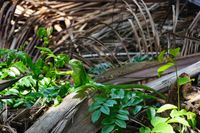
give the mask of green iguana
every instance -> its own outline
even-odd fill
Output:
[[[98,90],[98,89],[101,90],[108,91],[112,89],[113,88],[119,89],[123,88],[124,89],[128,89],[133,90],[130,88],[139,88],[150,91],[155,92],[153,93],[157,94],[164,99],[167,98],[159,92],[156,91],[150,87],[144,85],[136,84],[118,85],[113,85],[103,84],[97,83],[90,79],[86,72],[82,63],[82,62],[76,59],[73,59],[69,61],[69,64],[72,70],[70,73],[71,73],[74,82],[74,86],[77,90],[75,91],[83,91],[83,92],[87,90],[88,88],[92,88]]]
[[[79,87],[86,84],[90,82],[89,76],[88,76],[84,67],[81,61],[80,61],[76,59],[73,59],[69,61],[69,64],[72,70],[72,73],[71,74],[73,79],[74,85],[74,87]]]

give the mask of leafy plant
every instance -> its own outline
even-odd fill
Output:
[[[161,74],[170,68],[174,66],[175,68],[176,75],[177,81],[177,89],[178,97],[178,101],[177,106],[178,104],[178,109],[179,111],[181,107],[180,106],[180,86],[181,86],[187,83],[193,81],[189,78],[185,77],[179,77],[178,74],[178,69],[176,61],[176,57],[180,54],[180,48],[176,48],[174,49],[169,49],[169,53],[167,53],[167,55],[165,50],[160,53],[158,57],[158,61],[161,62],[166,62],[166,64],[165,64],[159,68],[158,67],[157,73],[158,71],[158,76],[161,76]]]
[[[39,104],[50,103],[53,101],[55,105],[62,101],[62,97],[66,95],[69,91],[71,87],[69,82],[60,83],[63,81],[59,78],[63,75],[69,74],[66,72],[60,71],[59,69],[65,66],[69,61],[68,55],[62,54],[55,55],[49,48],[41,47],[36,47],[40,50],[42,57],[37,60],[36,62],[32,62],[32,60],[29,55],[24,52],[15,50],[4,49],[0,49],[0,58],[5,61],[0,64],[0,79],[7,79],[19,77],[23,75],[24,76],[18,82],[4,90],[0,92],[0,96],[7,96],[11,95],[15,97],[7,99],[1,100],[2,102],[7,103],[10,107],[14,107],[14,108],[22,106],[29,107],[33,105],[37,100],[44,101]],[[47,29],[41,27],[36,34],[44,41],[47,45],[49,42],[48,40],[51,33],[51,29]]]
[[[37,36],[43,40],[45,46],[48,46],[49,42],[49,38],[53,31],[53,28],[51,27],[46,28],[44,27],[39,27],[37,31]]]
[[[21,51],[13,50],[4,49],[0,49],[0,59],[4,61],[0,63],[0,77],[1,81],[3,79],[9,79],[18,77],[22,74],[23,74],[27,71],[27,67],[26,66],[30,60],[31,60],[27,54]]]
[[[96,67],[91,67],[89,70],[90,73],[97,75],[99,75],[103,73],[113,65],[110,63],[101,63],[97,65],[94,66]]]
[[[147,95],[143,93],[138,91],[134,92],[127,91],[123,89],[117,89],[113,88],[112,90],[111,88],[111,93],[107,95],[97,96],[94,98],[94,102],[90,105],[89,110],[91,113],[92,111],[92,116],[91,118],[93,123],[97,122],[102,117],[101,123],[103,127],[101,131],[103,133],[110,133],[110,132],[118,130],[122,128],[126,128],[127,126],[126,121],[130,120],[129,119],[129,115],[132,114],[134,115],[141,111],[145,106],[143,104],[145,98],[152,98]]]
[[[133,63],[137,63],[145,61],[150,61],[155,59],[155,57],[151,55],[141,55],[139,54],[130,59],[130,62]]]
[[[140,133],[175,133],[175,130],[179,132],[183,132],[181,131],[184,130],[185,127],[192,127],[194,130],[196,126],[196,114],[192,112],[187,111],[184,109],[178,110],[177,106],[170,104],[166,104],[157,109],[157,112],[154,107],[149,108],[148,115],[152,126],[153,126],[151,130],[149,127],[144,127],[140,128]],[[161,117],[160,114],[168,111],[171,110],[169,117]]]
[[[191,127],[194,129],[196,126],[196,114],[192,112],[189,112],[184,109],[181,109],[180,104],[180,86],[187,84],[187,83],[192,81],[190,78],[186,77],[179,77],[178,74],[178,69],[176,61],[176,57],[180,54],[180,48],[176,48],[174,49],[169,49],[169,53],[167,53],[167,55],[165,50],[160,53],[158,57],[158,61],[160,62],[164,62],[167,64],[165,64],[159,68],[158,67],[157,73],[158,71],[158,76],[162,76],[160,75],[167,70],[172,67],[175,67],[177,82],[178,103],[178,107],[174,105],[170,104],[166,104],[162,106],[156,111],[155,112],[155,108],[151,107],[149,110],[148,115],[151,122],[151,125],[154,127],[151,129],[148,127],[144,127],[140,128],[140,133],[150,133],[154,132],[165,133],[165,132],[170,133],[175,133],[174,129],[180,132],[186,127]],[[168,110],[172,110],[171,111],[168,117],[161,117],[157,115],[164,112],[165,112],[166,115]]]

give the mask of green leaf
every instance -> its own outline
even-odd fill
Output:
[[[191,81],[189,77],[179,77],[177,81],[178,85],[181,86],[187,84],[188,82],[192,82]]]
[[[122,110],[122,109],[117,112],[120,114],[125,115],[129,115],[129,112],[126,110]]]
[[[116,119],[115,122],[115,124],[122,128],[126,128],[126,122],[124,120]]]
[[[89,106],[89,112],[92,112],[97,109],[101,107],[101,104],[94,102],[96,103],[94,103]]]
[[[94,99],[94,100],[99,102],[100,103],[104,103],[106,100],[106,98],[100,96],[96,96]]]
[[[24,104],[24,102],[21,98],[20,100],[16,102],[13,106],[13,108],[16,108]]]
[[[43,41],[46,47],[49,43],[49,41],[48,37],[44,37],[43,40]]]
[[[14,72],[15,75],[18,76],[20,75],[20,71],[15,67],[10,67],[9,69],[13,72]]]
[[[117,114],[116,117],[117,118],[121,120],[129,120],[128,115]]]
[[[183,109],[179,111],[175,109],[173,109],[170,114],[170,115],[172,118],[180,116],[187,115],[187,111],[184,109]]]
[[[168,119],[169,118],[164,118],[156,116],[157,117],[155,117],[151,119],[151,123],[154,127],[160,123],[165,123]]]
[[[67,82],[61,86],[59,90],[59,93],[58,94],[62,97],[63,97],[68,93],[70,88],[70,84]]]
[[[158,60],[161,64],[164,60],[164,56],[166,52],[164,49],[161,53],[160,51],[160,54],[158,56]]]
[[[101,106],[100,111],[105,114],[108,115],[110,114],[110,110],[109,107],[105,106]]]
[[[163,72],[167,70],[171,67],[175,65],[176,64],[170,62],[158,68],[157,72],[159,77],[160,77]]]
[[[47,32],[47,36],[50,36],[52,34],[53,30],[53,28],[52,27],[48,27],[46,30]]]
[[[21,62],[17,62],[12,65],[12,66],[17,68],[17,69],[23,73],[27,70],[27,67],[22,63],[24,62],[19,61]]]
[[[154,118],[156,114],[156,112],[155,108],[151,107],[147,110],[147,115],[149,119],[150,120]]]
[[[25,90],[21,92],[22,95],[26,95],[31,91]]]
[[[152,130],[153,133],[175,133],[172,126],[166,123],[160,123],[156,125]]]
[[[114,99],[123,99],[125,94],[125,93],[124,89],[116,90],[118,89],[112,89],[111,92],[111,98]]]
[[[113,100],[107,100],[104,104],[105,106],[112,107],[115,105],[113,104],[117,104],[117,101]]]
[[[177,109],[177,106],[170,104],[164,104],[164,105],[159,108],[158,107],[157,113],[159,113],[163,112],[167,110]]]
[[[7,74],[11,77],[16,77],[15,73],[12,71],[8,71]]]
[[[37,36],[39,36],[41,38],[47,36],[47,32],[45,28],[46,27],[39,27],[37,31]]]
[[[179,123],[185,126],[186,126],[190,127],[189,123],[184,119],[186,118],[177,117],[175,118],[170,119],[166,122],[169,123]]]
[[[135,107],[132,112],[133,112],[134,116],[135,115],[139,112],[140,112],[143,106],[138,105],[138,106]]]
[[[43,52],[47,54],[53,54],[53,53],[49,48],[43,47],[35,47],[38,49]]]
[[[68,55],[62,54],[60,54],[56,56],[55,61],[56,63],[54,64],[58,67],[62,67],[69,62],[70,57]]]
[[[192,112],[187,112],[187,118],[188,122],[193,129],[197,128],[196,127],[196,122],[197,124],[196,118],[196,114]]]
[[[60,104],[62,100],[63,99],[59,96],[57,96],[54,100],[54,105],[56,106]]]
[[[140,96],[139,98],[134,98],[132,104],[130,105],[135,106],[139,104],[139,103],[143,102],[143,100]]]
[[[101,123],[103,125],[110,125],[115,123],[115,119],[111,118],[112,117],[107,117],[103,119]]]
[[[107,125],[109,126],[104,126],[101,131],[101,133],[108,133],[112,132],[115,127],[115,125]]]
[[[139,133],[151,133],[151,129],[148,127],[142,127],[139,129]]]
[[[92,118],[91,118],[93,123],[94,123],[99,120],[99,119],[101,115],[101,111],[100,110],[96,110],[96,111],[92,113]]]
[[[12,89],[8,89],[5,94],[6,95],[15,95],[19,94],[19,91],[17,89],[11,88]]]
[[[174,57],[177,57],[180,53],[180,48],[176,48],[174,49],[169,49],[169,53]]]

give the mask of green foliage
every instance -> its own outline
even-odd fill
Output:
[[[139,54],[130,59],[130,62],[133,63],[137,63],[145,61],[149,61],[154,60],[154,57],[151,55],[141,55]]]
[[[175,64],[170,62],[158,68],[157,73],[158,71],[158,76],[160,77],[162,73],[169,69],[170,67],[175,66],[173,65]]]
[[[113,65],[110,63],[101,63],[95,66],[96,67],[91,67],[89,70],[90,73],[97,75],[99,75],[103,73]]]
[[[179,111],[181,107],[180,106],[180,86],[181,86],[187,83],[193,81],[188,77],[179,77],[178,74],[178,70],[176,61],[176,57],[180,54],[180,48],[177,48],[173,49],[169,49],[169,53],[165,55],[165,51],[163,51],[159,54],[158,59],[159,62],[165,62],[167,63],[162,66],[158,68],[157,73],[158,71],[158,76],[160,77],[162,73],[169,69],[170,68],[174,66],[175,68],[177,81],[177,85],[178,101],[177,106],[178,104],[178,109]]]
[[[0,79],[8,79],[20,77],[23,75],[26,75],[13,85],[0,92],[0,96],[12,95],[16,96],[13,98],[1,100],[4,104],[5,103],[11,107],[15,108],[24,106],[25,107],[31,107],[36,101],[40,104],[51,103],[53,100],[55,105],[59,104],[64,96],[68,93],[71,87],[69,82],[60,83],[63,81],[60,79],[62,75],[66,75],[67,72],[63,72],[58,70],[68,64],[69,60],[69,56],[64,54],[60,54],[56,55],[48,48],[42,47],[37,47],[40,51],[42,55],[36,62],[32,62],[32,60],[30,56],[24,52],[15,50],[4,49],[0,49],[0,59],[5,61],[0,64]],[[51,34],[52,30],[51,29],[39,28],[37,35],[47,44],[48,38]]]
[[[169,49],[169,53],[167,55],[165,50],[161,52],[158,56],[158,60],[160,63],[165,62],[167,63],[165,64],[159,68],[158,67],[157,73],[158,71],[158,76],[160,77],[162,73],[169,69],[170,68],[174,66],[176,66],[176,58],[180,53],[180,48],[177,48],[173,49]]]
[[[49,42],[49,38],[53,31],[53,28],[51,27],[47,28],[43,27],[39,27],[37,31],[37,36],[43,40],[45,46],[48,46]]]
[[[157,110],[157,114],[160,113],[164,112],[171,109],[170,116],[166,118],[156,116],[155,109],[153,108],[150,109],[149,113],[147,113],[151,121],[151,123],[153,126],[152,132],[157,132],[163,133],[167,132],[171,133],[175,133],[173,128],[175,124],[177,128],[177,125],[174,123],[179,123],[177,124],[181,125],[181,129],[184,129],[184,127],[191,127],[194,129],[196,126],[196,114],[192,112],[188,112],[180,107],[180,86],[187,84],[187,83],[193,81],[188,77],[178,77],[178,71],[176,62],[176,58],[180,53],[180,48],[177,48],[173,49],[169,49],[169,53],[165,55],[165,51],[162,51],[158,57],[158,61],[161,62],[167,62],[157,70],[158,72],[158,76],[161,76],[162,73],[170,68],[170,67],[175,66],[176,75],[177,79],[178,97],[178,107],[174,106],[176,105],[166,104],[162,106]],[[150,128],[144,127],[140,130],[141,133],[150,132],[149,129]]]
[[[157,113],[161,113],[167,110],[176,109],[178,108],[174,105],[170,104],[166,104],[162,106],[157,110]]]
[[[186,111],[185,109],[179,110],[176,109],[178,108],[174,105],[170,104],[166,104],[162,106],[155,111],[155,108],[152,108],[152,107],[149,109],[147,114],[148,114],[151,124],[154,127],[151,129],[148,127],[144,127],[140,128],[140,133],[152,133],[150,132],[157,133],[175,133],[174,129],[177,129],[178,125],[176,124],[178,124],[182,127],[180,128],[188,127],[192,127],[194,130],[196,126],[196,114],[192,112]],[[159,114],[165,112],[169,110],[171,110],[169,117],[160,117]]]
[[[181,86],[188,83],[189,82],[194,81],[194,79],[190,79],[189,77],[180,77],[177,79],[177,83],[180,87]]]
[[[110,93],[101,96],[97,96],[94,98],[94,102],[90,105],[89,110],[91,113],[92,111],[92,116],[91,118],[93,123],[97,122],[101,117],[103,118],[101,122],[101,123],[103,127],[101,131],[103,133],[109,133],[115,130],[118,130],[122,128],[122,129],[127,127],[126,121],[130,120],[129,119],[129,115],[132,114],[134,115],[141,111],[144,108],[143,103],[145,97],[149,97],[147,95],[143,93],[138,91],[132,92],[122,89],[117,89],[113,88]]]

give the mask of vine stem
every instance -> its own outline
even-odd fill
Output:
[[[177,87],[178,101],[177,103],[178,109],[179,111],[181,109],[180,104],[180,87],[178,83],[178,78],[179,80],[178,73],[178,69],[176,59],[174,61],[176,74],[176,79],[177,79],[176,83]]]

